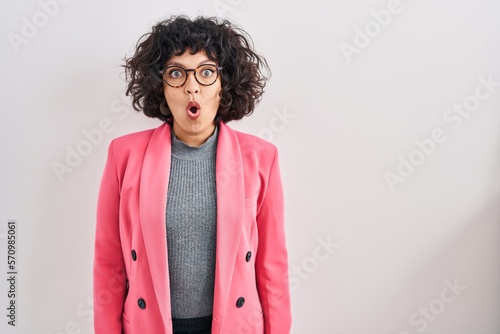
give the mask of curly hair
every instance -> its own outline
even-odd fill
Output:
[[[154,24],[151,31],[141,36],[136,45],[135,54],[129,58],[124,58],[125,73],[128,84],[126,95],[131,95],[133,99],[133,108],[138,111],[143,111],[146,116],[159,119],[172,125],[172,115],[163,115],[160,110],[160,105],[165,99],[163,87],[163,79],[160,72],[172,57],[182,55],[187,49],[192,55],[203,50],[209,59],[216,62],[222,69],[220,75],[222,88],[219,94],[221,98],[215,121],[221,121],[225,123],[232,120],[238,120],[251,114],[261,98],[267,81],[271,74],[267,61],[253,50],[253,41],[247,33],[227,20],[221,20],[211,17],[198,17],[193,20],[185,16],[175,16]]]

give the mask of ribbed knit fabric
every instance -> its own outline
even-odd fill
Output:
[[[166,211],[167,231],[167,240],[170,282],[172,317],[178,319],[202,317],[212,315],[215,272],[216,222],[216,195],[215,162],[218,131],[217,126],[214,132],[200,147],[192,147],[177,139],[171,129],[172,148],[171,153],[171,164]]]

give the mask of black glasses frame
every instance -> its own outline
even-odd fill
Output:
[[[162,76],[164,82],[171,87],[176,88],[178,88],[182,86],[186,83],[189,73],[190,72],[192,71],[194,75],[195,79],[200,85],[205,86],[209,86],[214,84],[219,76],[219,72],[223,69],[223,67],[219,67],[215,65],[211,64],[202,64],[197,67],[198,68],[192,69],[186,69],[176,65],[168,66],[162,70],[158,71]],[[165,72],[170,68],[178,68],[185,72],[185,77],[184,82],[180,85],[175,86],[168,83],[164,76]],[[196,75],[198,69],[204,66],[211,66],[215,67],[216,71],[216,76],[214,80],[211,84],[204,84],[199,81]]]

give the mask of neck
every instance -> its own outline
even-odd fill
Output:
[[[172,129],[174,133],[176,138],[185,143],[186,145],[194,147],[198,147],[205,143],[208,138],[214,133],[215,128],[215,124],[214,124],[201,132],[197,133],[188,133],[181,130],[174,122]]]

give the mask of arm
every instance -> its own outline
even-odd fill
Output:
[[[101,181],[97,206],[97,216],[95,240],[93,280],[94,298],[94,326],[95,334],[122,334],[122,313],[126,290],[126,281],[125,268],[121,246],[119,224],[120,188],[113,153],[112,142],[109,147],[107,161]]]
[[[264,192],[261,206],[257,215],[258,235],[259,239],[258,250],[256,256],[256,266],[257,284],[264,315],[265,334],[289,334],[291,323],[291,309],[289,291],[288,268],[288,258],[285,241],[284,220],[284,200],[278,158],[278,153],[276,149],[267,182],[267,186]]]

